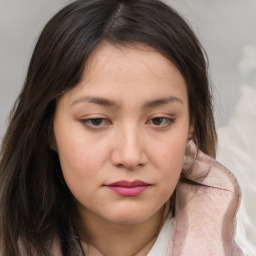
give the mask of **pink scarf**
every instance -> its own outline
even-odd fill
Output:
[[[223,166],[215,160],[199,151],[196,157],[196,148],[193,142],[191,142],[191,148],[189,157],[190,162],[196,159],[192,170],[186,170],[184,175],[190,179],[206,186],[200,186],[179,182],[176,191],[176,211],[173,224],[174,226],[172,237],[170,238],[167,256],[233,256],[244,255],[234,241],[236,225],[236,214],[239,207],[241,196],[241,191],[237,181],[233,174]]]

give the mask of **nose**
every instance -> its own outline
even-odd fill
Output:
[[[145,149],[145,144],[143,141],[143,137],[139,130],[134,127],[127,127],[126,129],[122,129],[118,134],[115,134],[114,142],[114,146],[111,157],[111,160],[114,165],[120,168],[124,168],[129,170],[133,170],[146,164],[148,159],[147,156]]]

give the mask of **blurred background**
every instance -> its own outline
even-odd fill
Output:
[[[219,139],[217,159],[234,172],[237,177],[242,189],[243,197],[240,210],[238,216],[237,241],[249,256],[256,256],[256,170],[254,162],[256,158],[256,26],[256,0],[217,0],[213,1],[207,0],[166,0],[166,2],[179,12],[190,24],[198,36],[208,55],[210,66],[210,75],[214,89],[215,114],[218,130]],[[8,114],[21,88],[32,52],[37,39],[45,23],[62,7],[73,1],[67,0],[0,0],[0,141],[6,129]]]

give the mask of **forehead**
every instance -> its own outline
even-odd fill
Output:
[[[135,43],[128,45],[112,44],[106,41],[101,42],[92,53],[88,59],[84,74],[84,78],[89,79],[90,75],[93,75],[93,72],[104,74],[106,71],[108,78],[111,74],[115,74],[115,78],[119,77],[117,71],[121,71],[122,72],[126,71],[130,74],[131,72],[135,75],[141,76],[142,80],[144,74],[149,73],[156,76],[170,78],[177,78],[179,75],[179,78],[183,79],[182,75],[173,63],[159,52],[155,49],[145,44],[139,43]]]
[[[102,42],[88,58],[82,79],[78,85],[70,91],[71,98],[77,97],[81,94],[92,96],[108,97],[113,98],[116,102],[119,98],[121,102],[121,98],[125,93],[126,98],[132,98],[150,100],[154,97],[158,98],[163,97],[175,96],[184,100],[187,96],[186,84],[184,78],[174,64],[160,53],[154,49],[144,44],[137,44],[126,46],[118,45],[114,45],[107,42]]]

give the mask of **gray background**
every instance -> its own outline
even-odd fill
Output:
[[[252,209],[251,204],[255,205],[256,192],[254,188],[256,181],[256,172],[253,160],[256,156],[256,144],[255,131],[252,127],[256,128],[255,122],[256,82],[256,0],[169,0],[168,3],[186,17],[200,39],[208,54],[210,65],[210,73],[214,90],[216,120],[221,139],[219,149],[222,154],[218,157],[238,175],[245,197],[251,200],[246,202],[241,211],[245,215],[239,216],[240,227],[238,230],[241,238],[237,237],[241,245],[246,248],[249,255],[256,255],[256,238],[255,226],[256,206]],[[7,115],[22,86],[29,60],[35,43],[43,26],[52,15],[63,6],[72,1],[64,0],[0,0],[0,141],[6,128]],[[252,165],[246,164],[248,171],[247,175],[253,182],[252,188],[247,191],[248,183],[241,174],[241,170],[237,170],[239,165],[232,166],[232,149],[227,149],[240,133],[246,134],[243,138],[243,144],[250,144],[250,149],[247,153],[248,146],[244,147],[247,159],[246,163],[251,160]],[[241,132],[232,137],[228,137],[242,123],[248,125],[241,128]],[[248,113],[252,114],[247,118],[248,122],[242,117]],[[249,109],[242,114],[241,110]],[[248,217],[249,222],[244,223]],[[242,158],[239,163],[243,163]]]

